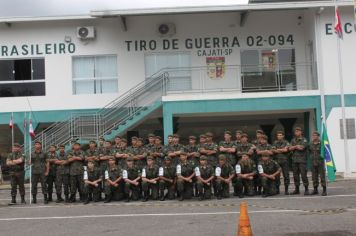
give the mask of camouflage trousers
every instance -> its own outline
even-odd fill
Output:
[[[312,167],[312,173],[313,187],[318,187],[319,185],[319,176],[320,178],[321,186],[326,187],[326,183],[325,168],[325,164],[323,163],[320,164]]]
[[[48,194],[46,180],[46,176],[43,174],[32,174],[31,182],[32,184],[32,188],[31,190],[33,195],[36,195],[37,193],[37,186],[39,182],[41,183],[41,187],[43,195],[44,194]]]
[[[301,176],[303,184],[306,187],[308,187],[309,183],[308,184],[307,171],[306,163],[293,163],[292,167],[293,169],[293,176],[295,184],[295,186],[299,187],[300,185],[300,176]]]
[[[158,198],[158,193],[159,185],[157,182],[156,184],[145,182],[147,181],[142,181],[141,186],[142,186],[142,190],[143,192],[147,192],[149,195],[151,191],[151,197],[153,200],[157,200]]]
[[[131,199],[134,200],[138,200],[140,195],[140,185],[136,186],[127,182],[125,182],[124,187],[124,192],[127,198],[128,197],[129,197],[131,192]]]
[[[55,183],[56,189],[56,193],[59,195],[63,194],[62,193],[62,186],[64,189],[64,193],[65,195],[69,195],[69,178],[70,178],[69,174],[57,174],[56,179],[56,185]]]
[[[204,198],[206,199],[210,199],[211,197],[211,183],[212,183],[211,181],[209,185],[208,185],[199,180],[197,180],[197,187],[199,194],[204,194]]]
[[[264,194],[268,194],[272,195],[276,194],[277,190],[276,192],[276,180],[273,180],[266,177],[261,177],[261,181],[263,189]]]
[[[84,187],[83,179],[83,175],[81,174],[79,175],[71,175],[70,178],[70,191],[72,195],[75,195],[78,189],[78,191],[80,196],[82,196]]]
[[[160,191],[164,191],[166,188],[168,191],[168,199],[172,200],[173,198],[174,200],[175,194],[175,186],[174,182],[172,183],[169,182],[164,180],[160,180],[159,183],[159,187]]]
[[[24,177],[24,171],[19,171],[21,172],[14,172],[10,174],[11,182],[11,196],[16,196],[17,192],[17,186],[19,186],[19,191],[21,196],[24,196],[25,194]]]
[[[94,185],[84,184],[83,194],[87,197],[85,198],[88,198],[92,196],[92,200],[95,201],[99,201],[100,199],[101,189],[100,184],[100,182],[98,187],[92,186]]]
[[[193,183],[190,183],[181,179],[177,179],[177,190],[180,195],[187,199],[188,199],[192,198],[193,188]]]
[[[289,172],[290,170],[289,171],[290,167],[289,169],[289,164],[286,160],[286,162],[278,162],[278,163],[280,166],[282,170],[283,180],[284,178],[284,184],[285,186],[289,186],[290,182]],[[280,175],[275,178],[277,178],[276,181],[277,187],[279,187],[281,183],[280,179]]]
[[[229,195],[230,187],[229,189],[229,184],[219,179],[216,179],[215,182],[216,189],[219,194],[221,194],[222,197],[227,198],[228,198],[230,194]]]
[[[56,176],[54,175],[48,175],[46,179],[47,188],[48,194],[52,194],[53,192],[54,187],[56,183]]]
[[[244,179],[237,177],[235,181],[235,187],[238,194],[247,194],[249,196],[253,196],[254,194],[254,180]]]
[[[124,193],[123,189],[124,187],[124,183],[121,181],[117,187],[111,185],[107,182],[106,181],[104,191],[105,195],[110,196],[112,200],[118,201],[123,199],[124,197]],[[98,191],[100,192],[100,188]]]

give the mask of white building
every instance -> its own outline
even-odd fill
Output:
[[[166,136],[177,131],[182,137],[212,130],[218,140],[225,129],[233,130],[240,129],[252,135],[256,129],[263,129],[273,140],[276,130],[283,129],[291,138],[293,126],[303,126],[307,139],[313,130],[320,130],[324,108],[329,137],[338,172],[356,173],[356,159],[352,157],[356,150],[356,85],[355,78],[356,56],[356,31],[354,25],[354,15],[353,0],[340,0],[339,4],[344,35],[340,43],[346,110],[349,163],[345,155],[342,131],[337,39],[334,30],[335,15],[333,1],[247,1],[237,4],[225,0],[218,4],[203,5],[203,1],[197,1],[196,5],[189,5],[183,1],[179,1],[182,6],[172,7],[169,1],[150,6],[142,2],[139,8],[133,3],[100,7],[99,3],[91,8],[79,13],[46,15],[39,11],[33,16],[14,14],[0,18],[0,147],[4,152],[11,144],[11,134],[8,128],[9,119],[13,112],[16,126],[15,139],[23,142],[23,120],[31,114],[33,123],[39,138],[47,145],[53,143],[68,143],[75,139],[83,141],[100,137],[112,138],[116,135],[145,135],[151,132]],[[58,8],[58,12],[67,10]]]

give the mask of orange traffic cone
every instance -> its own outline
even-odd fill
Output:
[[[240,207],[240,216],[238,229],[237,236],[253,236],[252,231],[248,214],[247,209],[247,203],[245,202],[241,202]]]

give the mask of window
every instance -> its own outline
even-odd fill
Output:
[[[73,63],[72,65],[73,69],[72,73],[73,81],[73,94],[92,94],[115,93],[119,92],[118,91],[117,60],[117,57],[114,55],[105,55],[101,56],[89,56],[73,57]]]
[[[355,125],[355,119],[346,119],[346,129],[347,139],[355,139],[356,134]],[[344,139],[343,124],[343,122],[341,118],[340,121],[340,135],[341,139]]]
[[[0,97],[8,97],[31,96],[45,96],[45,64],[43,58],[37,58],[35,59],[27,59],[5,60],[0,60]]]
[[[243,91],[254,90],[260,90],[264,91],[273,90],[294,90],[296,87],[295,49],[256,49],[254,50],[243,50],[241,53],[241,61],[242,83]]]
[[[191,84],[191,73],[190,69],[191,63],[191,58],[189,53],[178,53],[174,54],[164,53],[156,53],[154,54],[149,54],[145,56],[145,69],[146,79],[150,78],[161,70],[165,68],[169,68],[169,78],[170,78],[168,86],[168,91],[178,91],[191,90],[192,85]]]

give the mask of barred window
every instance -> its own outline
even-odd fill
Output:
[[[352,119],[346,119],[346,138],[349,139],[355,139],[356,137],[355,123],[355,119],[351,118]],[[344,137],[343,122],[341,118],[340,121],[340,135],[341,139],[344,139]]]

